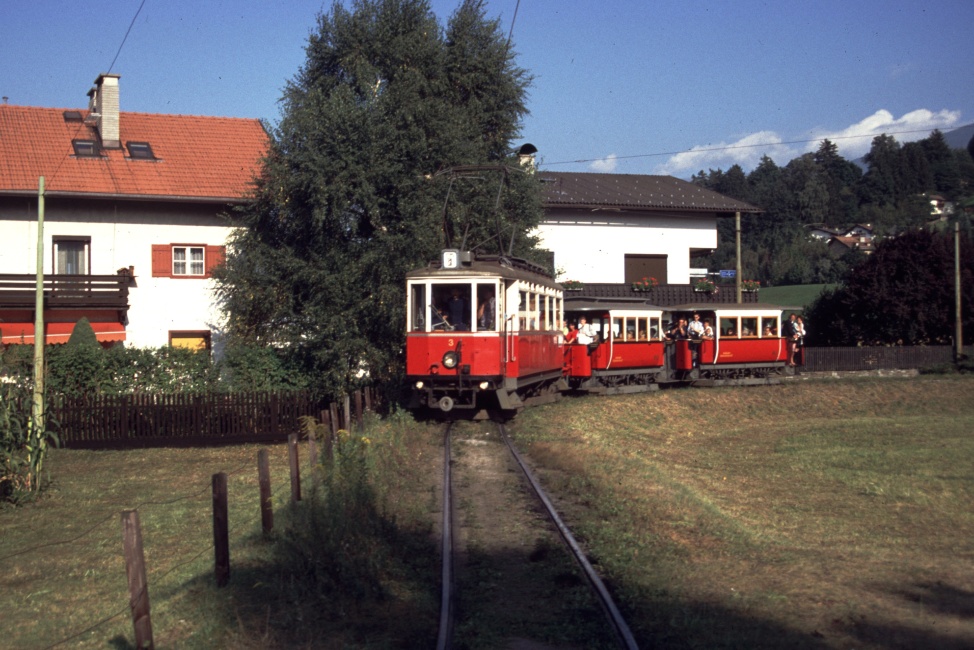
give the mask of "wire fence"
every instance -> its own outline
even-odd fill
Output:
[[[809,372],[889,370],[916,369],[953,362],[953,348],[949,346],[901,346],[898,347],[805,347],[804,370]]]

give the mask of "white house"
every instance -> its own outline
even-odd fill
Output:
[[[45,333],[49,342],[66,342],[74,323],[85,315],[104,344],[120,340],[135,346],[181,345],[208,348],[221,322],[212,291],[211,269],[223,259],[225,242],[233,227],[224,215],[249,194],[269,139],[259,120],[121,112],[119,106],[119,75],[103,74],[96,79],[87,110],[0,105],[0,239],[4,244],[0,265],[0,332],[4,344],[33,341],[39,178],[44,177],[45,214],[43,240],[43,269],[45,276]]]
[[[660,284],[687,285],[694,274],[691,261],[694,257],[711,253],[717,246],[717,218],[734,217],[735,212],[748,213],[761,212],[756,207],[670,176],[553,172],[537,172],[542,185],[545,215],[537,233],[541,246],[553,252],[555,268],[561,270],[560,279],[581,281],[587,284],[629,284],[645,277],[655,277]]]

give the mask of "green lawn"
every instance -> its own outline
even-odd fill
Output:
[[[824,289],[833,287],[836,285],[822,284],[811,284],[807,285],[795,285],[761,288],[759,296],[760,302],[787,307],[807,307],[821,294]]]

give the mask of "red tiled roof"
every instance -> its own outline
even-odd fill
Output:
[[[46,194],[108,196],[112,197],[236,201],[249,194],[268,146],[268,136],[258,120],[248,119],[120,112],[119,126],[122,149],[104,150],[99,158],[74,156],[73,139],[98,139],[95,129],[77,121],[65,121],[62,109],[0,105],[0,195],[36,194],[39,176],[44,176]],[[130,159],[125,142],[149,142],[156,160]]]

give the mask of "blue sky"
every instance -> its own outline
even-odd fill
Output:
[[[624,0],[519,0],[487,0],[487,14],[499,18],[505,34],[511,27],[519,64],[534,75],[522,140],[537,145],[543,169],[687,176],[699,170],[740,164],[749,171],[765,153],[782,165],[830,136],[850,160],[867,152],[873,135],[890,132],[901,142],[926,137],[931,129],[950,130],[974,121],[974,0],[934,1],[685,2]],[[303,64],[306,38],[316,26],[316,15],[332,4],[309,0],[146,0],[133,25],[141,0],[5,0],[0,13],[0,92],[11,104],[66,108],[85,108],[86,93],[99,73],[108,71],[131,24],[132,28],[111,71],[121,75],[121,106],[123,111],[252,117],[278,121],[281,90]],[[432,0],[433,8],[444,24],[459,0]]]

